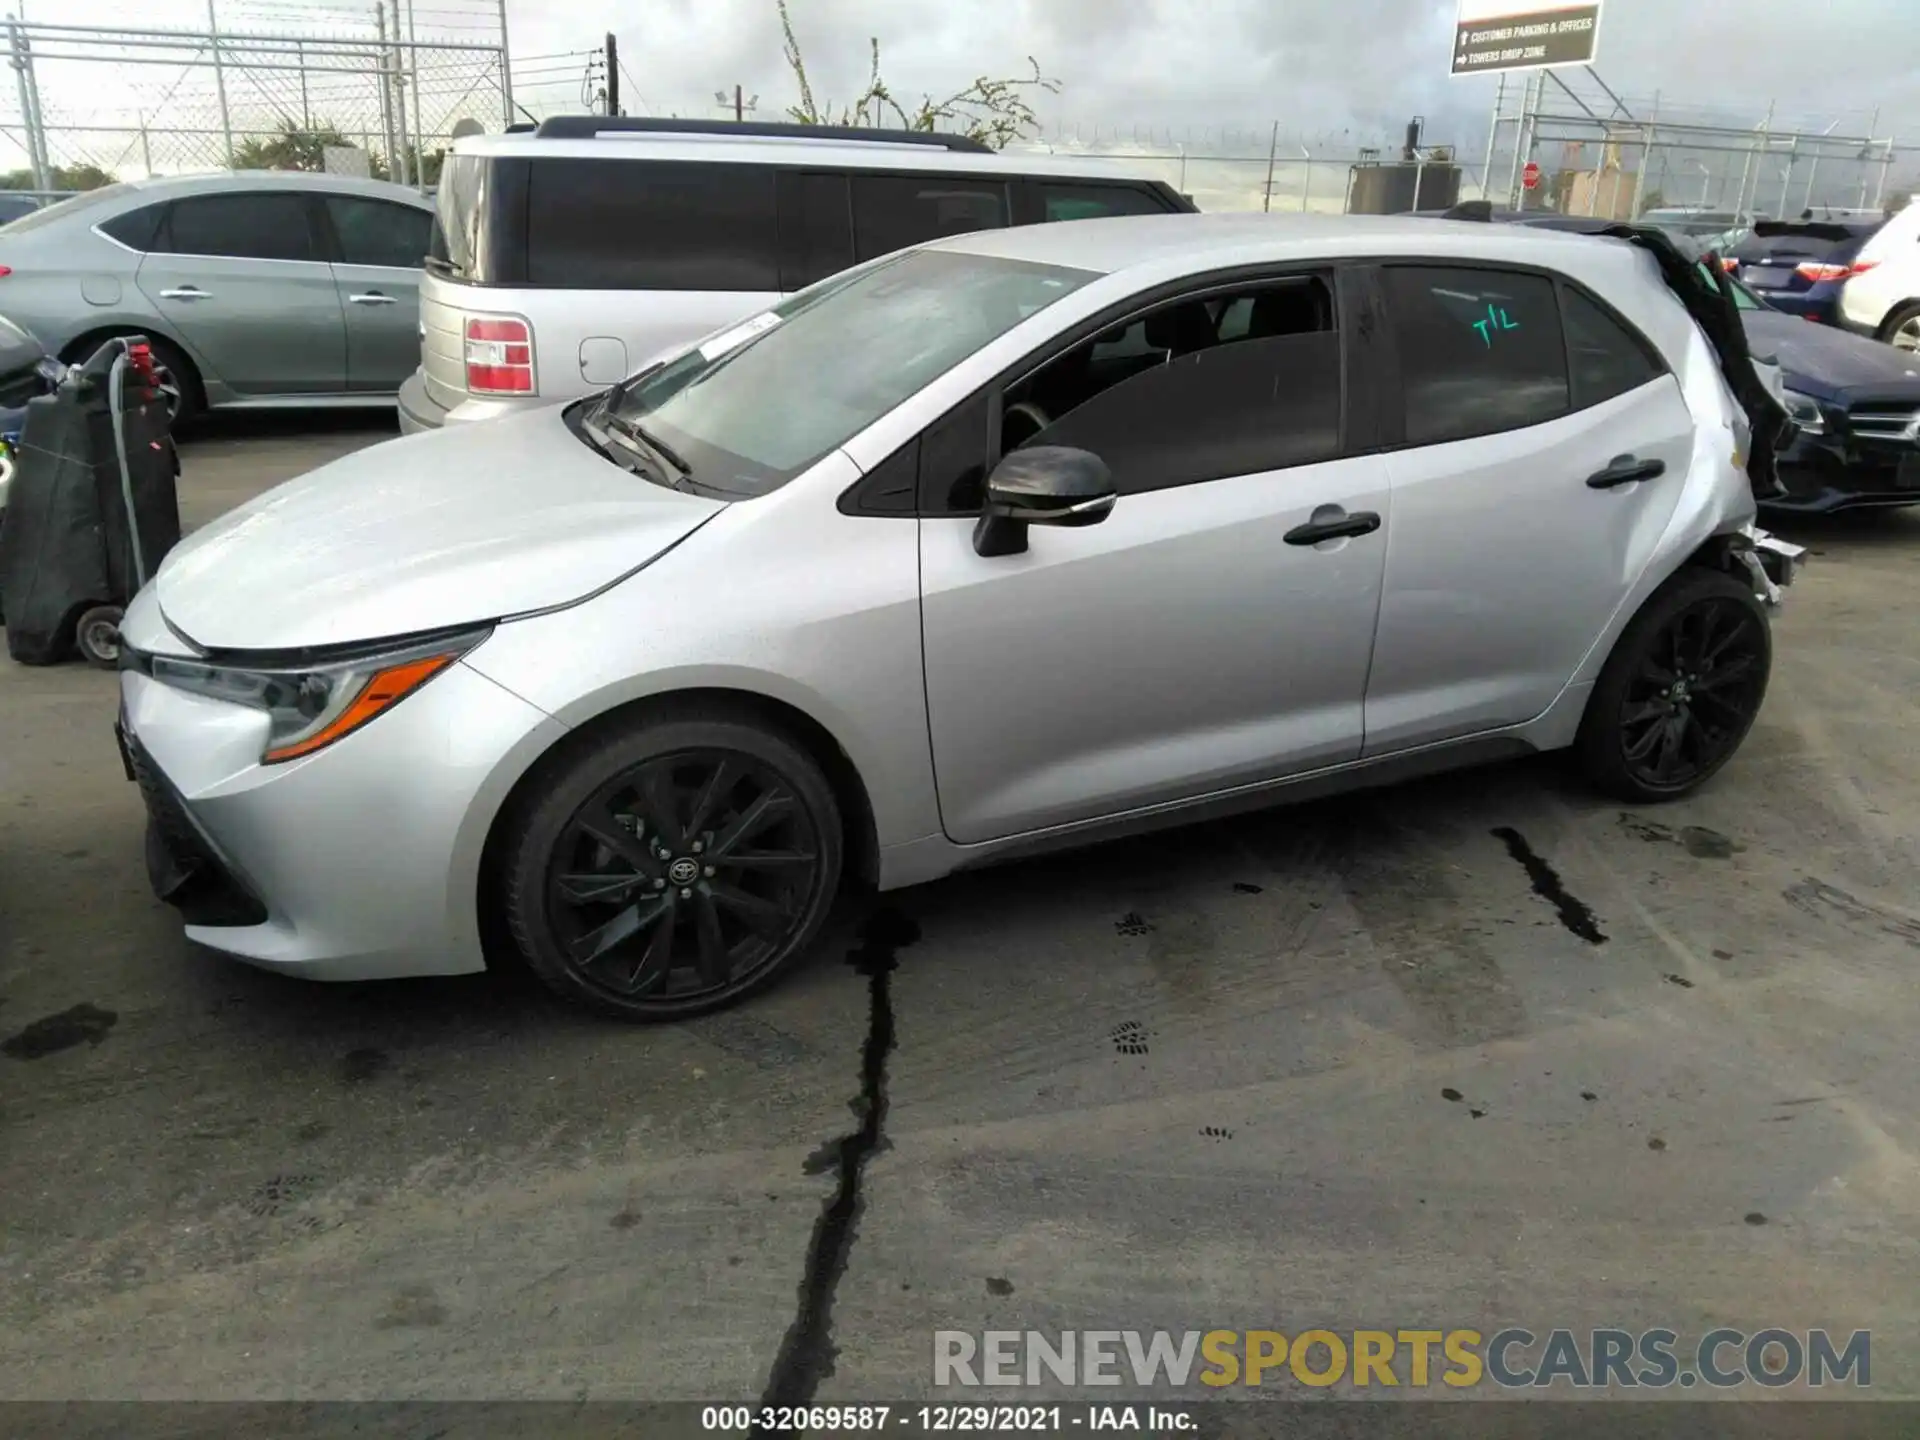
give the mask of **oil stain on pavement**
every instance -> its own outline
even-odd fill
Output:
[[[0,1044],[0,1052],[14,1059],[35,1060],[84,1044],[96,1046],[102,1043],[118,1020],[118,1013],[83,1002],[67,1010],[36,1020]]]
[[[1527,873],[1534,893],[1552,905],[1562,925],[1580,939],[1597,946],[1607,943],[1608,938],[1600,929],[1593,911],[1568,891],[1556,870],[1537,853],[1517,829],[1502,826],[1494,828],[1491,833],[1505,844],[1509,854]]]

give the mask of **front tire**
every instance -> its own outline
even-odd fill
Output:
[[[806,954],[824,923],[841,879],[843,824],[831,787],[819,767],[800,747],[771,729],[721,713],[691,712],[619,730],[559,764],[513,830],[505,872],[505,919],[531,969],[560,996],[621,1019],[644,1022],[684,1019],[730,1005],[770,984]]]
[[[1608,794],[1637,804],[1679,799],[1701,787],[1732,757],[1749,732],[1764,699],[1771,670],[1771,639],[1768,613],[1749,585],[1724,572],[1692,567],[1680,571],[1645,604],[1617,641],[1590,698],[1575,747],[1582,768],[1591,781]]]

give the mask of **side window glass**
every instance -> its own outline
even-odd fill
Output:
[[[779,177],[780,289],[791,294],[855,264],[848,178],[842,175],[783,172]]]
[[[342,263],[397,268],[420,268],[432,240],[433,216],[428,212],[388,202],[349,196],[327,195],[324,201],[339,244]]]
[[[528,282],[533,286],[575,289],[702,291],[773,293],[779,288],[778,229],[774,171],[753,165],[541,156],[530,164],[528,216]]]
[[[1000,181],[973,180],[963,176],[923,177],[870,174],[851,176],[856,261],[862,262],[906,247],[946,236],[1005,227],[1008,223],[1006,188]]]
[[[1083,185],[1061,184],[1042,181],[1039,185],[1045,223],[1100,217],[1167,213],[1167,207],[1149,192],[1122,185]]]
[[[1334,325],[1331,291],[1322,278],[1304,276],[1247,287],[1239,291],[1167,303],[1101,334],[1054,359],[1009,389],[1002,431],[1002,452],[1032,441],[1042,431],[1117,386],[1181,359],[1266,339],[1332,333]],[[1338,390],[1338,373],[1328,376]]]
[[[1383,273],[1388,310],[1397,336],[1408,444],[1423,445],[1466,439],[1543,423],[1570,411],[1569,382],[1555,287],[1550,280],[1534,275],[1485,269],[1390,266]]]
[[[1138,351],[1124,351],[1106,335],[1076,347],[1009,389],[1002,429],[1002,451],[1026,444],[1057,444],[1087,449],[1105,458],[1123,495],[1331,460],[1341,453],[1342,371],[1330,289],[1316,276],[1252,286],[1235,294],[1170,302],[1127,326],[1122,335],[1144,341]]]
[[[160,221],[165,209],[165,205],[150,205],[111,218],[100,223],[98,228],[113,239],[136,251],[147,252],[152,250]]]
[[[161,252],[181,255],[309,262],[318,258],[313,243],[306,196],[294,191],[269,192],[212,194],[176,200],[170,205],[155,248]]]
[[[1574,407],[1581,408],[1597,405],[1660,377],[1662,370],[1648,355],[1644,346],[1622,323],[1576,289],[1561,287],[1562,308],[1571,372]]]

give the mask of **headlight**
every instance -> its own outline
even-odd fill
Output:
[[[491,631],[483,629],[292,668],[241,668],[159,656],[151,657],[149,668],[154,679],[178,689],[265,711],[271,723],[261,763],[277,763],[308,755],[352,733],[406,697],[480,643]]]
[[[1818,402],[1811,397],[1791,390],[1783,390],[1781,399],[1794,425],[1805,434],[1823,434],[1826,428],[1823,410]]]

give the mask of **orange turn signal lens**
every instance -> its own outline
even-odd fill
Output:
[[[319,730],[291,744],[267,751],[262,758],[264,763],[282,762],[309,754],[331,744],[364,725],[417,689],[456,660],[460,652],[449,652],[407,661],[376,672],[336,717]]]

